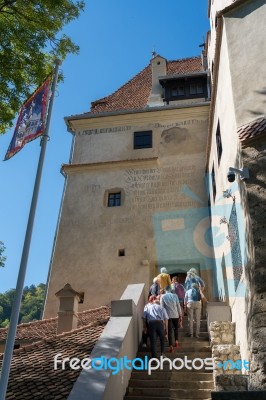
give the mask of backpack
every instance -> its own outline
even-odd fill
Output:
[[[190,289],[192,290],[191,295],[192,301],[200,301],[201,299],[200,291],[198,289],[194,288]]]

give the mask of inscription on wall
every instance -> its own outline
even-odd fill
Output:
[[[194,199],[189,200],[184,189],[190,186],[194,187],[197,182],[195,175],[196,165],[192,165],[188,166],[172,166],[160,168],[138,169],[129,169],[125,171],[125,179],[126,185],[125,189],[127,197],[130,202],[130,208],[132,211],[137,210],[149,210],[175,208],[194,207],[197,203]]]
[[[142,130],[143,128],[135,126],[125,125],[123,126],[111,127],[99,128],[89,129],[78,131],[77,130],[77,135],[89,135],[105,133],[120,132],[124,132],[132,130]],[[166,128],[180,127],[185,126],[198,125],[202,125],[207,123],[207,119],[191,119],[187,120],[179,121],[178,122],[162,124],[162,123],[149,124],[149,129]]]

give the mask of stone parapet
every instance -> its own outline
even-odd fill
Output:
[[[244,366],[241,360],[240,347],[236,345],[215,345],[212,349],[212,356],[216,366],[214,370],[214,379],[218,375],[238,375],[242,373],[242,369]]]
[[[212,400],[266,400],[266,391],[241,391],[237,392],[231,391],[221,391],[219,392],[212,392],[211,396]]]
[[[209,327],[210,333],[210,338],[211,346],[223,344],[234,344],[235,342],[235,323],[227,321],[220,322],[214,321],[216,322],[211,322]]]
[[[215,378],[215,385],[216,391],[231,391],[233,392],[238,391],[244,391],[248,390],[248,376],[246,375],[217,375]]]

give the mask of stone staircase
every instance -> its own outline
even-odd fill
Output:
[[[149,375],[147,370],[143,371],[132,370],[131,377],[124,400],[144,400],[148,399],[163,400],[177,399],[182,400],[200,399],[205,400],[211,400],[211,392],[213,389],[213,375],[212,371],[206,371],[204,367],[199,370],[195,369],[189,370],[185,367],[179,370],[171,369],[170,371],[169,364],[166,359],[162,370],[155,370]],[[179,329],[179,339],[180,347],[173,353],[168,352],[169,347],[166,341],[165,356],[171,360],[178,358],[184,359],[186,355],[188,360],[192,360],[196,358],[212,358],[211,349],[209,345],[209,339],[207,329],[207,320],[201,320],[201,328],[200,339],[186,337],[187,317],[184,318],[184,329]],[[137,357],[142,359],[146,356],[150,356],[150,347],[144,348],[140,346]],[[158,355],[160,354],[159,345],[159,340],[157,340],[158,350]],[[200,366],[200,360],[195,366]],[[177,367],[181,364],[177,362]]]

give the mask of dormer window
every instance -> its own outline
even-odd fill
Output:
[[[165,95],[164,100],[168,105],[170,101],[175,101],[187,99],[194,99],[201,98],[208,99],[207,84],[207,76],[206,72],[199,72],[197,73],[184,74],[174,75],[167,75],[159,78],[160,83],[165,90]]]
[[[190,83],[190,94],[194,95],[198,94],[202,94],[203,92],[203,83],[201,82],[196,82],[194,83]]]
[[[171,89],[171,93],[172,97],[184,96],[185,94],[185,90],[184,85],[179,85],[177,86],[176,86]]]

